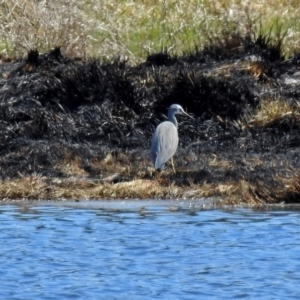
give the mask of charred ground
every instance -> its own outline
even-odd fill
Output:
[[[3,61],[0,67],[0,164],[2,181],[1,198],[40,198],[81,197],[86,198],[117,197],[178,197],[221,196],[228,203],[258,203],[299,202],[300,180],[298,169],[300,162],[299,148],[300,144],[300,53],[288,59],[283,56],[280,43],[273,43],[262,35],[254,39],[237,36],[178,57],[165,52],[149,55],[146,61],[136,66],[120,59],[105,63],[96,59],[73,59],[63,56],[58,47],[46,54],[30,51],[26,60]],[[158,178],[152,171],[149,153],[149,141],[156,125],[164,119],[168,107],[174,103],[181,104],[195,119],[179,119],[180,144],[175,160],[177,173],[173,174],[167,170]],[[9,182],[17,182],[17,186],[31,182],[38,177],[42,190],[32,188],[31,192],[7,193]],[[70,193],[81,181],[83,194]],[[148,184],[139,192],[132,192],[135,185]],[[58,188],[71,191],[66,194],[56,192]],[[153,184],[152,193],[142,191],[148,189]],[[102,185],[106,191],[94,191]],[[124,187],[117,186],[121,181]]]

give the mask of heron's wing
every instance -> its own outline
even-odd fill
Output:
[[[160,169],[175,153],[177,149],[178,145],[178,134],[177,129],[172,122],[167,121],[160,124],[157,128],[153,135],[152,139],[151,148],[151,152],[152,160],[154,164],[156,169]]]

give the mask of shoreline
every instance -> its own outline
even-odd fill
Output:
[[[26,212],[33,207],[45,206],[58,207],[62,207],[78,209],[99,209],[108,211],[119,212],[129,211],[138,213],[145,216],[149,212],[157,211],[158,212],[165,211],[163,212],[173,213],[185,211],[188,213],[192,213],[207,210],[217,210],[230,211],[238,209],[251,209],[258,212],[271,211],[300,211],[300,204],[271,204],[255,205],[247,204],[225,205],[216,204],[215,199],[168,199],[170,200],[162,199],[132,199],[90,200],[83,199],[81,200],[75,200],[66,199],[62,200],[0,200],[0,206],[13,205]]]

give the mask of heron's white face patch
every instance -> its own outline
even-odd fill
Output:
[[[174,104],[172,105],[171,105],[170,109],[174,110],[177,114],[179,114],[184,113],[184,112],[183,108],[179,105],[178,104]]]
[[[182,109],[182,107],[181,106],[177,104],[174,104],[170,107],[173,107],[177,109]]]

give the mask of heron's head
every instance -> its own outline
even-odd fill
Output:
[[[171,105],[169,109],[169,113],[174,114],[172,115],[178,114],[185,115],[190,117],[183,109],[180,105],[176,104],[172,104],[174,105]]]

